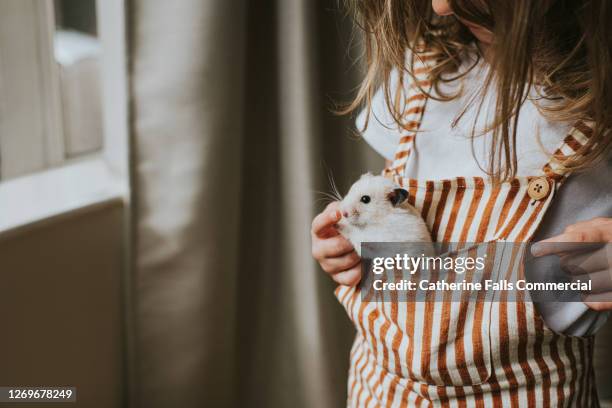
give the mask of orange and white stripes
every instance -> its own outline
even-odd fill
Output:
[[[565,137],[564,142],[561,147],[554,152],[554,158],[544,166],[544,172],[547,176],[556,180],[560,180],[569,175],[564,165],[568,159],[575,154],[585,145],[593,133],[592,124],[589,124],[582,121],[578,121],[568,135]]]
[[[412,54],[415,59],[414,69],[412,73],[414,80],[407,88],[406,93],[404,111],[401,127],[401,134],[398,147],[390,170],[398,174],[402,174],[414,140],[415,135],[419,128],[427,99],[427,94],[431,88],[431,83],[428,77],[428,73],[431,66],[435,61],[435,54],[425,52],[421,54]],[[399,94],[403,93],[403,88]]]
[[[430,291],[428,301],[415,301],[393,293],[391,301],[378,298],[363,299],[359,289],[340,286],[335,293],[357,328],[357,335],[351,351],[348,390],[348,405],[354,407],[438,406],[443,407],[556,407],[567,406],[590,407],[596,403],[592,364],[593,343],[591,339],[566,336],[554,333],[546,327],[533,304],[527,299],[507,299],[502,295],[494,301],[487,299],[469,300],[470,293],[462,293],[462,301],[452,301]],[[427,101],[422,91],[413,86],[407,98],[407,128],[398,148],[393,165],[384,172],[409,191],[411,204],[420,211],[435,241],[446,243],[526,242],[530,240],[554,197],[554,192],[566,175],[564,169],[551,161],[544,166],[543,173],[552,187],[550,195],[540,200],[533,200],[528,193],[528,184],[535,177],[521,177],[499,184],[477,177],[424,181],[405,178],[403,171]],[[508,266],[501,271],[506,279],[517,279],[522,273],[519,245],[514,245],[512,250],[499,250],[500,246],[484,245],[470,251],[487,250],[487,263]],[[589,136],[589,127],[582,122],[570,133],[556,154],[557,158],[578,150]],[[415,78],[427,85],[427,57]],[[493,268],[485,268],[485,279],[494,278],[486,275]]]

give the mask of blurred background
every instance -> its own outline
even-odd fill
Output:
[[[336,407],[345,405],[348,355],[354,331],[333,294],[334,285],[311,260],[309,231],[312,217],[324,207],[319,191],[330,191],[329,173],[343,191],[363,171],[379,171],[384,163],[355,135],[352,118],[333,115],[333,107],[350,99],[361,76],[359,34],[340,0],[0,0],[0,322],[0,386],[77,386],[78,407]],[[607,329],[597,344],[601,356],[612,338]],[[601,381],[612,378],[611,367],[599,367]],[[602,394],[612,393],[602,381]]]

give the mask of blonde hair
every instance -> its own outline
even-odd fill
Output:
[[[437,16],[433,11],[430,0],[346,0],[365,36],[366,74],[355,98],[342,112],[349,113],[365,105],[369,110],[375,91],[382,85],[389,110],[398,124],[402,126],[403,108],[402,98],[397,98],[397,89],[391,89],[391,71],[397,70],[401,85],[406,74],[414,79],[414,61],[406,61],[406,50],[418,53],[417,44],[436,54],[436,62],[431,74],[434,91],[428,96],[446,101],[458,95],[444,95],[440,90],[440,84],[455,80],[462,75],[458,71],[466,55],[474,51],[476,41],[472,34],[456,17],[492,31],[494,40],[489,49],[491,69],[485,83],[486,88],[495,86],[497,97],[494,119],[490,126],[493,140],[487,172],[496,180],[506,180],[516,175],[517,159],[515,150],[517,125],[521,107],[533,85],[537,85],[544,103],[537,106],[549,120],[571,122],[584,121],[593,123],[589,141],[562,164],[569,169],[576,170],[589,166],[609,153],[611,142],[609,131],[612,126],[612,27],[612,3],[607,0],[578,0],[574,1],[534,0],[501,1],[491,0],[448,0],[455,15]]]

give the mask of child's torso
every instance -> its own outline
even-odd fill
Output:
[[[590,407],[595,398],[590,365],[592,346],[591,340],[558,335],[547,329],[530,300],[509,301],[502,298],[495,301],[468,302],[434,301],[430,302],[400,301],[389,302],[376,298],[363,300],[360,289],[340,287],[336,294],[357,327],[357,335],[351,355],[349,386],[349,406],[418,406],[422,404],[438,406],[534,406],[537,401],[543,407],[573,405]],[[480,175],[470,174],[469,166],[461,166],[461,160],[469,160],[446,142],[440,150],[440,140],[420,146],[415,141],[426,138],[428,129],[416,132],[420,125],[427,126],[427,116],[435,106],[425,99],[412,97],[419,91],[413,88],[405,98],[414,102],[406,106],[406,123],[415,123],[400,136],[393,163],[385,173],[409,191],[412,205],[419,209],[436,242],[525,242],[530,240],[552,200],[555,190],[564,178],[554,163],[533,159],[534,170],[524,168],[528,173],[497,186]],[[516,278],[521,272],[519,263],[512,261],[506,270],[495,272]],[[440,174],[440,162],[453,161],[452,174]],[[413,156],[420,147],[422,156],[429,149],[423,167]],[[430,126],[435,129],[446,126],[435,114]],[[427,167],[438,168],[425,173],[426,181],[418,172]],[[579,132],[569,136],[574,141],[587,136]],[[427,77],[416,79],[427,85]],[[557,142],[566,136],[556,135]],[[442,131],[437,137],[445,137]]]

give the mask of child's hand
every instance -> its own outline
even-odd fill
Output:
[[[534,257],[555,254],[561,258],[561,267],[575,280],[587,281],[592,280],[592,293],[585,293],[584,303],[592,309],[600,311],[612,310],[612,246],[605,244],[612,242],[612,218],[596,218],[591,220],[581,222],[568,226],[562,234],[547,239],[533,245],[531,250]]]
[[[312,239],[312,255],[319,263],[324,271],[330,275],[334,281],[342,285],[353,286],[360,282],[361,275],[360,258],[349,241],[336,230],[335,225],[341,218],[341,214],[338,208],[338,202],[333,202],[328,205],[324,211],[316,216],[313,220],[311,233]]]

